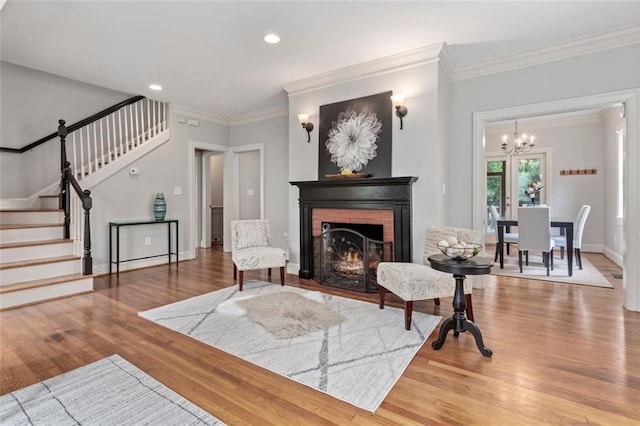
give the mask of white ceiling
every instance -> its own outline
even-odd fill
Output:
[[[319,74],[441,42],[448,43],[451,56],[457,67],[603,32],[640,24],[640,1],[561,2],[341,1],[246,2],[242,1],[128,1],[108,2],[86,1],[25,1],[9,0],[2,9],[0,58],[4,61],[123,92],[167,100],[227,119],[237,118],[287,106],[287,97],[282,85]],[[283,39],[279,45],[266,45],[262,37],[273,30]],[[147,89],[152,82],[161,84],[165,89],[159,94]]]

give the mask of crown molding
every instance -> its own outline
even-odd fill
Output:
[[[520,133],[530,133],[536,129],[551,128],[556,128],[603,123],[602,110],[591,110],[589,111],[579,111],[570,113],[527,118],[525,119],[518,119],[518,123],[520,128]],[[514,119],[507,123],[503,122],[497,123],[487,123],[485,126],[486,131],[493,133],[510,134],[514,131]]]
[[[171,111],[172,113],[185,115],[194,118],[204,120],[224,125],[230,125],[230,119],[226,117],[221,116],[207,112],[198,110],[191,107],[179,104],[173,103],[171,105]]]
[[[505,56],[465,66],[455,67],[451,77],[454,81],[472,78],[523,68],[573,57],[640,43],[640,26],[636,25],[617,30],[602,33],[572,40]]]
[[[455,72],[455,62],[450,54],[448,44],[445,42],[443,42],[442,48],[439,54],[440,63],[443,69],[450,80],[454,80],[452,78]]]
[[[421,48],[373,60],[306,78],[286,84],[283,87],[290,97],[303,93],[322,89],[340,84],[393,72],[439,61],[441,51],[445,43],[441,42]]]
[[[289,112],[288,106],[280,106],[278,107],[255,111],[241,115],[233,117],[229,120],[230,126],[235,126],[249,123],[256,122],[279,117],[287,116]]]

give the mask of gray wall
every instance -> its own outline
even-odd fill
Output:
[[[444,154],[440,148],[440,138],[446,136],[446,131],[438,126],[446,125],[448,110],[439,115],[438,85],[439,67],[437,63],[431,63],[367,78],[313,91],[290,95],[289,112],[289,180],[295,181],[318,180],[318,145],[325,142],[318,133],[319,106],[331,103],[389,91],[405,94],[408,114],[404,119],[404,130],[399,130],[399,119],[393,114],[391,118],[393,131],[392,142],[392,176],[418,176],[418,180],[413,186],[413,259],[421,262],[423,245],[427,227],[440,222],[445,211],[438,208],[442,203],[442,168],[446,168],[446,164],[441,162]],[[298,191],[296,187],[290,189],[289,202],[289,224],[291,260],[293,264],[299,264],[299,224]],[[297,113],[307,112],[316,127],[311,134],[311,143],[306,143],[306,135],[297,120]],[[441,115],[445,116],[440,124]],[[442,105],[447,105],[446,101],[442,101]]]
[[[45,136],[57,131],[58,119],[65,119],[68,125],[76,122],[133,96],[119,92],[0,61],[1,109],[0,124],[0,147],[21,148]],[[0,167],[2,171],[0,182],[0,198],[25,198],[59,180],[60,172],[60,149],[59,138],[39,146],[30,152],[20,154],[0,153]]]
[[[260,151],[239,152],[239,196],[239,219],[243,220],[252,219],[261,219],[260,200],[261,196],[260,173]]]
[[[288,155],[287,149],[288,145],[288,117],[282,116],[256,122],[232,126],[230,130],[231,136],[231,146],[240,147],[244,145],[264,144],[264,217],[270,221],[273,241],[273,245],[287,249],[287,242],[283,233],[288,232],[289,214],[287,209],[289,185],[287,173]]]
[[[450,167],[451,190],[457,195],[451,198],[451,224],[459,226],[471,226],[473,213],[470,208],[472,197],[472,149],[471,142],[473,113],[478,112],[609,92],[640,87],[640,61],[638,61],[638,44],[629,46],[515,70],[454,82],[453,86],[452,137],[450,146],[451,152],[455,154],[455,167]]]

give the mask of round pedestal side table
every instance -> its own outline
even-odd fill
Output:
[[[427,257],[432,268],[439,271],[453,274],[456,283],[453,304],[454,311],[453,316],[444,321],[441,326],[437,340],[432,343],[432,347],[438,351],[444,344],[447,334],[450,330],[454,330],[454,336],[458,336],[460,332],[468,331],[474,336],[476,344],[479,350],[485,357],[492,357],[492,351],[484,345],[482,335],[477,325],[473,322],[467,320],[465,314],[466,305],[464,291],[464,281],[467,275],[480,275],[489,274],[493,263],[491,259],[480,257],[475,257],[461,261],[452,259],[443,254],[438,254]]]

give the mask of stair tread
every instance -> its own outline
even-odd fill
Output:
[[[56,227],[63,226],[63,223],[43,223],[39,224],[0,224],[0,230],[11,229],[33,228]]]
[[[50,240],[28,241],[22,242],[18,242],[6,243],[0,244],[0,249],[9,248],[14,248],[35,246],[44,245],[57,244],[74,242],[72,239],[52,239]]]
[[[93,278],[94,275],[71,274],[69,275],[59,276],[55,277],[35,280],[22,282],[4,286],[0,286],[0,294],[17,291],[33,288],[42,287],[55,284],[80,280],[80,279]]]
[[[10,269],[15,268],[32,266],[62,262],[79,259],[81,259],[81,256],[70,255],[66,256],[54,257],[48,258],[34,259],[22,261],[14,262],[0,263],[0,270]]]

